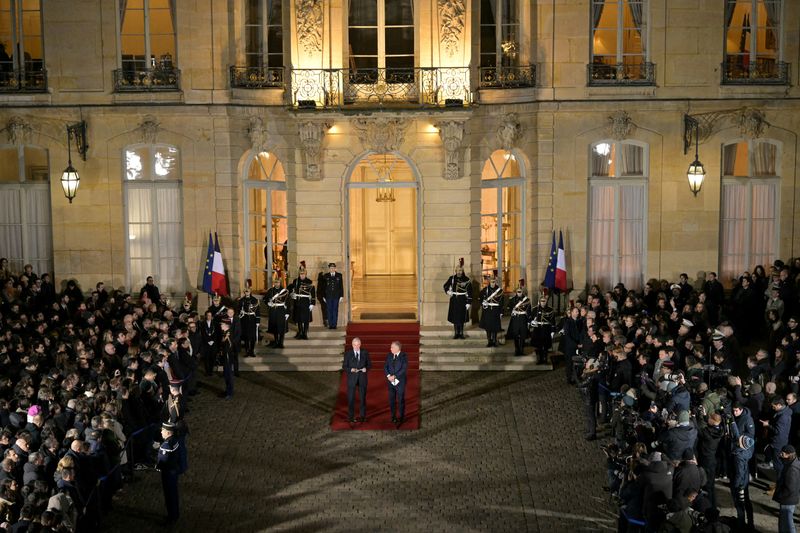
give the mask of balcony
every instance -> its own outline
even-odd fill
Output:
[[[746,56],[729,56],[721,66],[722,76],[721,84],[726,85],[790,85],[790,63],[776,61],[770,58],[760,58],[753,62],[748,61]]]
[[[298,108],[377,107],[464,107],[472,102],[469,67],[413,68],[332,69],[292,69],[291,74],[290,101],[293,106]]]
[[[34,70],[0,70],[0,93],[29,93],[46,92],[47,88],[47,77],[46,70],[42,68]]]
[[[599,63],[587,65],[587,86],[644,86],[655,85],[655,65],[652,63],[646,63],[628,64],[609,64]]]
[[[260,67],[230,66],[230,84],[231,88],[255,89],[276,88],[284,88],[284,67]]]
[[[175,91],[180,90],[180,70],[174,67],[165,67],[157,66],[156,68],[144,69],[117,69],[113,71],[114,85],[115,92],[152,92]]]
[[[479,68],[479,87],[482,89],[500,89],[531,88],[536,86],[536,69],[535,65],[528,65],[526,66],[516,66],[482,67]]]

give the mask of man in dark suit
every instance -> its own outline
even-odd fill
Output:
[[[392,422],[398,426],[402,424],[404,420],[405,408],[405,394],[407,367],[408,366],[406,353],[401,351],[401,345],[399,341],[393,341],[390,347],[390,353],[387,357],[384,367],[384,373],[387,379],[389,405],[392,417]]]
[[[360,422],[366,422],[366,397],[368,378],[368,371],[371,367],[371,362],[368,351],[361,349],[361,340],[357,337],[352,340],[352,350],[348,350],[345,354],[344,358],[343,369],[347,375],[348,422],[355,423],[354,410],[355,392],[357,386],[359,390],[360,400]]]
[[[324,284],[317,289],[324,294],[324,301],[328,318],[328,327],[336,330],[338,318],[338,308],[344,294],[342,273],[336,272],[336,263],[329,263],[329,272],[323,276]]]
[[[580,311],[576,306],[570,309],[569,314],[564,323],[563,350],[565,358],[565,363],[566,379],[569,384],[574,384],[576,380],[574,364],[571,358],[576,355],[582,343],[583,326],[582,321],[579,317]]]

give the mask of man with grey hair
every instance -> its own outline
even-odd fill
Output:
[[[345,352],[343,364],[343,369],[346,374],[347,378],[348,421],[355,424],[354,410],[355,394],[356,386],[359,390],[360,402],[360,422],[366,422],[366,396],[368,380],[368,371],[371,367],[371,362],[368,351],[361,349],[361,342],[360,338],[356,337],[352,339],[352,349]]]
[[[405,397],[406,379],[408,362],[406,353],[401,351],[402,347],[400,341],[392,341],[390,348],[390,353],[387,355],[384,367],[384,373],[387,380],[388,396],[389,406],[393,422],[399,427],[404,422],[405,408]]]

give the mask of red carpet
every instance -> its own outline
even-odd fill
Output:
[[[419,323],[357,323],[348,325],[345,350],[351,349],[352,337],[359,337],[362,342],[362,348],[369,352],[373,368],[369,373],[367,396],[367,422],[351,424],[347,421],[347,390],[346,377],[343,373],[340,380],[339,392],[331,423],[331,430],[393,430],[397,427],[391,421],[391,414],[389,410],[387,384],[383,369],[386,357],[390,352],[390,342],[397,340],[401,342],[403,351],[408,355],[408,365],[405,398],[406,403],[405,420],[399,429],[404,430],[419,429]],[[359,400],[357,392],[355,403],[355,417],[359,416]]]

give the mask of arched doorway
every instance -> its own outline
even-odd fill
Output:
[[[420,226],[419,185],[416,169],[401,155],[395,152],[385,153],[366,153],[351,168],[346,186],[347,271],[349,275],[350,305],[350,321],[385,320],[418,320],[420,258],[419,251]]]

